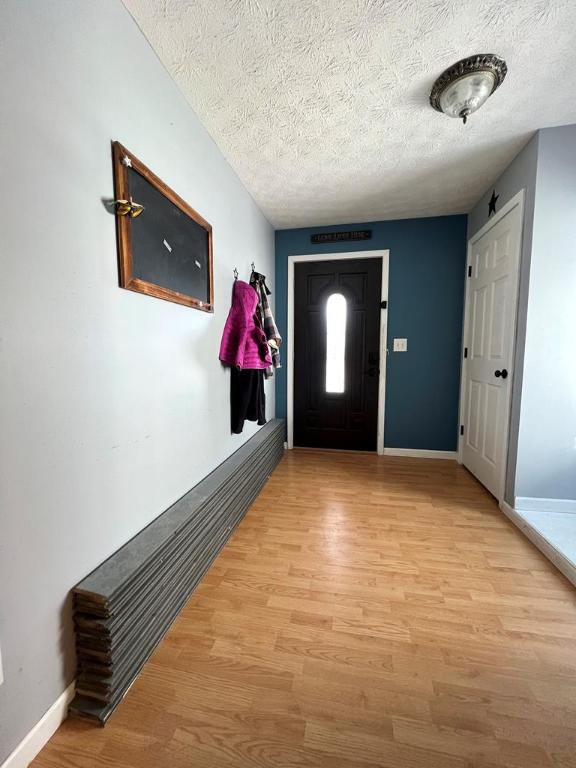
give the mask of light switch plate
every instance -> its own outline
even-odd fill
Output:
[[[407,339],[403,338],[395,338],[393,341],[393,352],[407,352]]]

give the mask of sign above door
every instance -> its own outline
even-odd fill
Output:
[[[349,241],[368,240],[372,238],[372,230],[356,230],[352,231],[339,232],[311,234],[311,242],[314,244],[335,243],[336,242]]]

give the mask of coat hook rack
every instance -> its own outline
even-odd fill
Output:
[[[234,279],[237,280],[238,278],[238,271],[236,267],[234,269]]]

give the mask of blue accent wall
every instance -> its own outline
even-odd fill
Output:
[[[385,447],[456,451],[457,444],[461,341],[466,260],[466,239],[467,219],[465,215],[451,216],[284,230],[275,232],[276,243],[275,314],[280,333],[285,340],[283,347],[284,366],[287,356],[287,265],[289,255],[334,253],[386,249],[390,250],[387,378],[386,382]],[[353,229],[372,229],[372,239],[367,241],[313,245],[310,239],[312,233],[347,231]],[[283,419],[286,415],[286,366],[276,372],[276,414]],[[408,353],[396,353],[392,350],[394,337],[408,338]]]

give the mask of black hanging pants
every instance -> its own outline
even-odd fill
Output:
[[[266,424],[265,411],[264,370],[245,369],[241,371],[232,366],[231,371],[231,432],[238,434],[242,432],[245,420],[257,422],[260,426]]]

